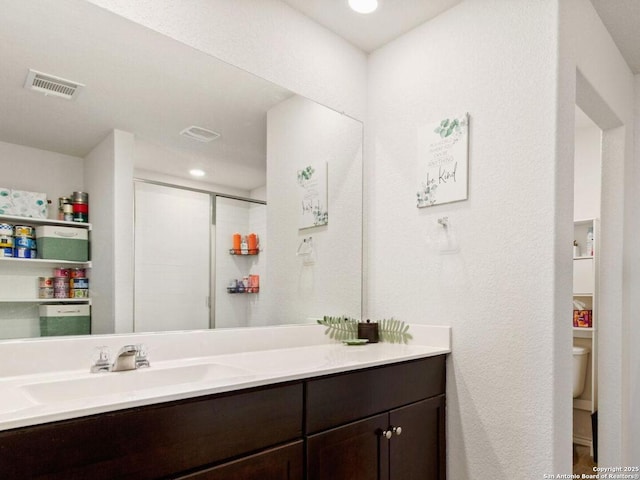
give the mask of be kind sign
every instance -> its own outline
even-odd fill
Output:
[[[417,192],[417,207],[421,208],[464,200],[468,199],[468,131],[469,117],[467,113],[458,117],[447,117],[433,123],[420,127],[418,136],[419,140],[419,188]]]

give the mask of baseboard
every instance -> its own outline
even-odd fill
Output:
[[[591,451],[592,449],[592,439],[589,437],[582,436],[574,434],[573,437],[573,443],[578,445],[590,447]]]
[[[573,408],[579,409],[581,410],[592,411],[592,404],[591,400],[587,400],[576,398],[577,399],[573,399]]]

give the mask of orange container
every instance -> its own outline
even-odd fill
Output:
[[[233,233],[233,247],[234,253],[239,254],[241,253],[241,236],[239,233],[235,233],[234,235]]]
[[[248,235],[248,246],[249,254],[256,254],[257,252],[257,238],[256,234],[252,233]]]

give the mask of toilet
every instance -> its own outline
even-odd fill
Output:
[[[590,350],[586,347],[573,346],[573,398],[579,397],[584,390],[586,375],[587,371],[588,357]]]

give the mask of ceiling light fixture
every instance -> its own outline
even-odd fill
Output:
[[[205,176],[205,172],[203,170],[199,169],[192,169],[188,172],[193,176],[197,177],[201,177]]]
[[[349,6],[355,11],[359,13],[366,14],[370,13],[376,10],[378,6],[378,0],[348,0]]]

